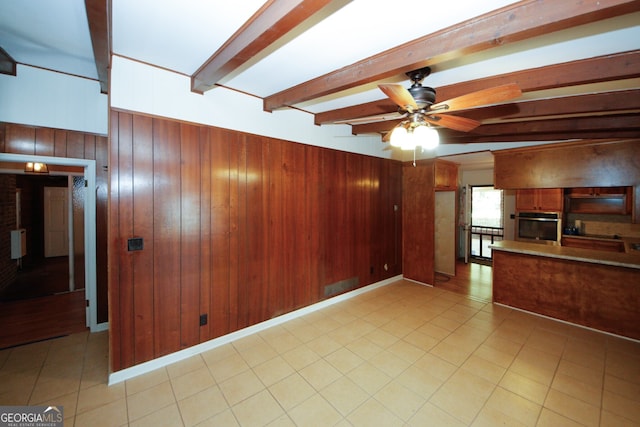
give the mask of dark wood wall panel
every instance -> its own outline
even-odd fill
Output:
[[[396,162],[215,128],[113,111],[111,152],[112,191],[110,212],[112,249],[110,286],[113,363],[115,371],[237,330],[325,299],[324,286],[355,277],[360,287],[401,273],[401,252],[397,245],[402,223],[393,207],[402,201],[402,164]],[[126,241],[132,236],[144,237],[143,251],[127,252]],[[207,315],[207,325],[199,326],[200,315]]]
[[[77,158],[96,160],[96,227],[97,251],[96,256],[97,278],[97,319],[99,323],[108,321],[107,274],[107,216],[108,182],[109,177],[108,164],[109,151],[108,140],[106,136],[67,130],[31,126],[9,123],[0,123],[0,152],[15,154]]]

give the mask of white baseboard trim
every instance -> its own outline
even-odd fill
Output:
[[[529,314],[539,317],[551,320],[565,324],[577,327],[591,331],[603,334],[622,339],[637,343],[640,343],[640,340],[624,336],[601,330],[578,324],[555,318],[545,315],[523,309],[508,305],[496,302],[493,302],[493,304],[503,307],[511,309]]]
[[[104,323],[99,323],[92,328],[91,328],[90,332],[93,333],[99,332],[106,331],[109,329],[109,323],[107,322],[102,322]]]
[[[421,282],[416,280],[405,278],[403,279],[405,280],[414,283],[424,286],[431,287],[435,287],[431,284],[427,284],[429,283]]]
[[[360,288],[330,298],[311,305],[260,323],[179,351],[118,371],[109,374],[108,385],[113,385],[177,362],[248,336],[313,312],[373,290],[396,282],[403,279],[402,274],[394,277]]]

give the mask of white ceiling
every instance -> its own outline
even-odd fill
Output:
[[[337,0],[220,82],[227,87],[263,98],[356,62],[396,46],[515,2],[504,0],[450,0],[444,3],[415,0]],[[264,4],[264,0],[111,0],[111,37],[113,54],[190,76],[215,52]],[[640,49],[640,11],[626,15],[516,43],[432,65],[432,73],[423,83],[436,88],[474,79],[568,61]],[[84,0],[5,0],[0,2],[0,46],[19,63],[93,79],[97,79]],[[376,82],[294,105],[299,109],[317,113],[385,98]],[[619,89],[640,88],[638,79],[616,83]],[[402,74],[386,80],[409,85],[408,79]],[[548,97],[548,93],[526,93],[527,98]],[[583,91],[598,91],[593,86]]]

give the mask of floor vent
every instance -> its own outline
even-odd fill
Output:
[[[347,279],[325,286],[324,291],[324,296],[328,297],[351,290],[358,288],[359,281],[358,277],[355,277]]]

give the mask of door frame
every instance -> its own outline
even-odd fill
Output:
[[[86,323],[91,332],[96,332],[108,330],[108,322],[98,323],[97,316],[96,245],[96,161],[91,159],[65,158],[19,154],[0,153],[0,161],[19,163],[32,162],[40,162],[55,165],[83,167],[86,185],[84,217],[85,231],[84,241],[85,245],[85,299],[89,302],[86,311]],[[1,172],[5,173],[16,174],[24,173],[23,171],[6,169]],[[72,173],[60,173],[60,175],[77,175]]]

